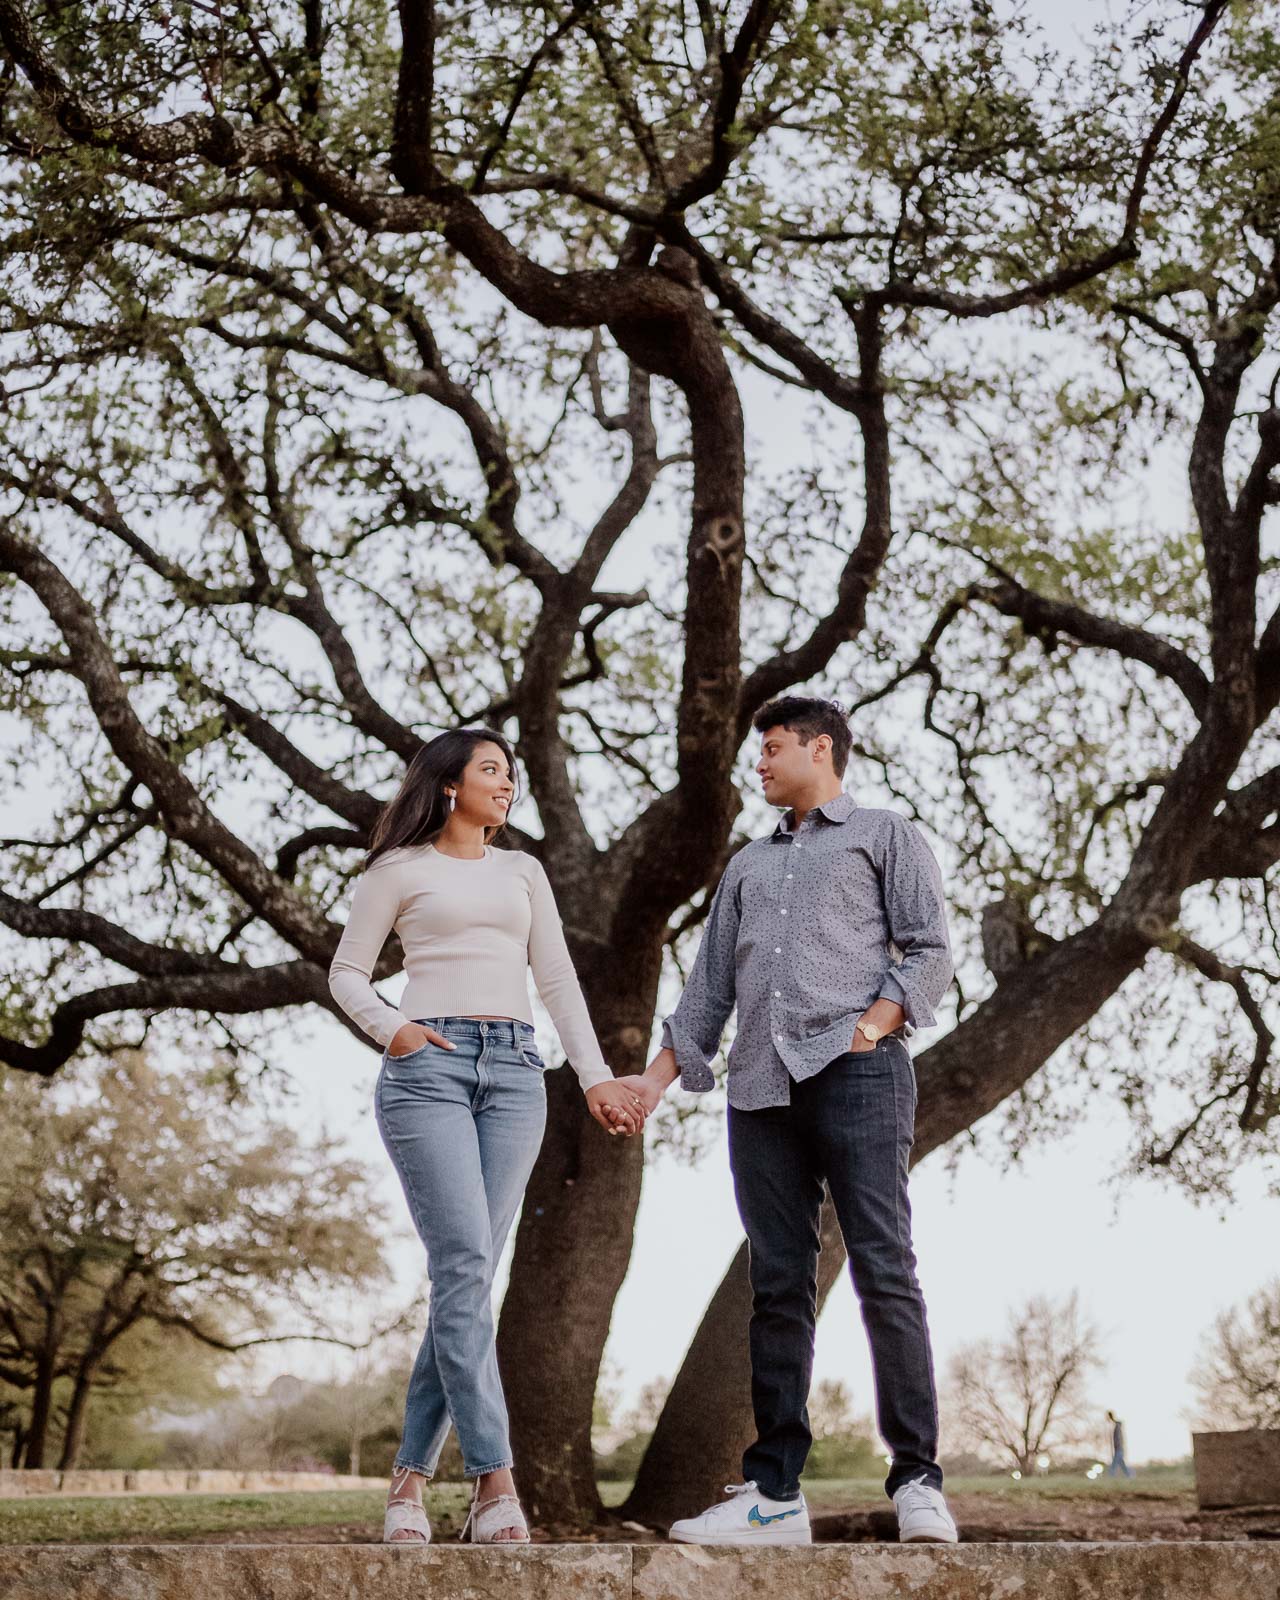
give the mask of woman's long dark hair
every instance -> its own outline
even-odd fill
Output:
[[[412,757],[397,793],[383,808],[373,826],[365,868],[370,867],[379,856],[393,849],[429,843],[442,829],[450,812],[444,786],[458,782],[478,745],[491,742],[504,753],[515,790],[513,804],[518,795],[518,778],[514,754],[505,736],[489,728],[456,728],[441,734],[428,742]],[[502,833],[501,825],[485,831],[486,843]]]

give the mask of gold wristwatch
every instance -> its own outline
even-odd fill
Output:
[[[860,1020],[855,1026],[855,1033],[861,1033],[868,1042],[874,1046],[881,1038],[885,1037],[885,1032],[874,1024]]]

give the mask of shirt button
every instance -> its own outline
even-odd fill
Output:
[[[784,916],[787,914],[787,910],[785,907],[780,909],[780,915]]]
[[[775,947],[774,953],[781,953],[781,947]]]
[[[786,874],[786,879],[791,880],[794,875],[790,873]]]
[[[781,997],[781,991],[774,990],[774,997]]]

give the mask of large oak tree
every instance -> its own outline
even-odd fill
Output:
[[[42,1074],[169,1011],[208,1013],[246,1059],[263,1050],[266,1016],[329,1003],[324,974],[371,819],[404,760],[439,726],[488,718],[513,728],[538,817],[527,837],[551,874],[606,1055],[624,1073],[644,1062],[666,950],[686,945],[735,838],[735,767],[756,705],[793,685],[839,686],[855,706],[859,758],[949,849],[962,969],[956,1027],[920,1056],[919,1158],[1005,1105],[1021,1135],[1110,1082],[1135,1118],[1135,1158],[1203,1187],[1274,1141],[1276,1102],[1260,947],[1280,845],[1280,767],[1262,732],[1280,697],[1280,610],[1262,539],[1280,448],[1267,345],[1279,296],[1275,9],[1158,4],[1077,60],[1054,60],[1016,9],[965,0],[829,3],[341,3],[68,7],[1,0],[6,445],[0,536],[8,707],[30,730],[22,761],[54,786],[47,827],[10,843],[0,916],[14,935],[0,1059]],[[538,1517],[582,1524],[600,1514],[588,1446],[593,1393],[640,1194],[641,1150],[600,1139],[562,1073],[550,1080],[550,1128],[519,1231],[500,1335],[525,1496]],[[711,1304],[661,1419],[628,1511],[657,1521],[708,1496],[732,1466],[745,1424],[745,1269],[738,1259]],[[1169,1057],[1165,1023],[1204,1020],[1209,1047]],[[830,1228],[824,1289],[841,1264]]]

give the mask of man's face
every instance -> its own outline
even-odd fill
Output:
[[[825,765],[829,768],[830,738],[821,734],[803,745],[796,730],[780,726],[765,730],[762,736],[761,753],[756,769],[761,779],[765,798],[773,806],[788,807],[813,784]]]

